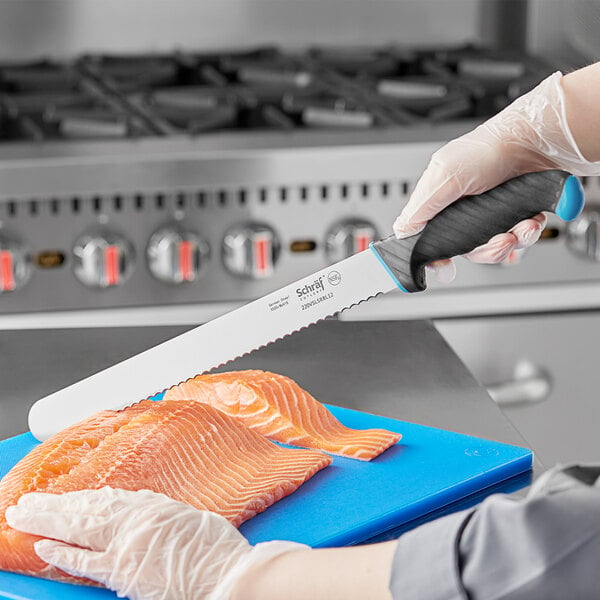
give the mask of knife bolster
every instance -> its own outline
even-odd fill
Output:
[[[374,253],[400,289],[405,292],[410,292],[423,291],[426,287],[425,272],[423,267],[417,268],[410,260],[413,254],[414,247],[419,239],[419,235],[413,236],[403,239],[397,239],[393,235],[381,240],[370,244],[370,248]]]

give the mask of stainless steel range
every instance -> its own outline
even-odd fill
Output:
[[[365,247],[372,239],[386,234],[433,151],[445,141],[468,130],[551,73],[553,66],[528,55],[467,45],[437,48],[391,46],[364,48],[312,48],[291,53],[272,47],[212,53],[180,52],[156,55],[85,55],[74,60],[0,64],[0,313],[14,322],[16,316],[53,311],[53,319],[65,311],[167,306],[201,306],[208,308],[195,319],[223,310],[224,305],[250,299]],[[493,272],[487,266],[458,278],[457,287],[519,284],[532,279],[523,266],[533,258],[527,256],[518,267]],[[538,262],[548,264],[548,256],[565,255],[565,232],[552,224]],[[573,256],[559,278],[597,278],[596,265]],[[585,181],[592,199],[600,192],[597,182]],[[579,245],[591,232],[578,233]]]
[[[378,0],[371,2],[340,0],[173,0],[150,3],[127,0],[24,0],[0,3],[0,271],[0,344],[4,357],[17,356],[21,369],[0,402],[0,421],[6,425],[36,397],[26,386],[54,380],[57,388],[73,380],[73,360],[92,373],[94,355],[106,366],[131,351],[151,345],[154,328],[125,325],[193,325],[308,273],[388,232],[433,151],[447,140],[465,132],[558,67],[567,71],[597,57],[598,0]],[[458,262],[458,279],[450,286],[431,285],[427,293],[379,298],[342,314],[340,319],[435,319],[435,324],[479,380],[486,385],[544,462],[597,460],[597,358],[600,329],[600,182],[593,178],[585,180],[587,213],[570,228],[552,219],[542,241],[501,267]],[[426,391],[418,403],[426,420],[453,413],[457,429],[481,408],[472,403],[461,413],[456,374],[434,362],[422,369],[413,348],[392,336],[384,342],[421,372],[417,382]],[[428,402],[431,381],[445,389],[440,407]],[[400,377],[396,388],[410,400],[414,395]],[[381,337],[401,324],[374,326]],[[307,354],[295,348],[286,368]],[[6,331],[21,328],[45,331]]]

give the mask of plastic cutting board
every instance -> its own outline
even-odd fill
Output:
[[[318,473],[294,493],[242,525],[240,531],[252,542],[280,539],[297,541],[316,547],[349,545],[392,536],[421,522],[472,503],[493,491],[509,491],[527,484],[527,476],[515,479],[531,470],[533,455],[528,449],[332,406],[328,406],[334,415],[344,424],[353,428],[384,428],[401,433],[403,437],[399,443],[369,463],[335,456],[331,465]],[[115,594],[106,590],[60,583],[0,571],[0,597],[15,600],[84,600],[117,598]],[[38,443],[30,434],[24,434],[0,442],[0,476],[4,475],[14,464]]]

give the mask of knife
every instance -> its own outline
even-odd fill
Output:
[[[433,218],[419,234],[400,240],[392,236],[371,244],[369,248],[128,359],[39,400],[32,407],[29,414],[29,429],[38,440],[43,440],[64,428],[100,410],[118,410],[239,357],[370,298],[397,288],[408,293],[425,290],[425,266],[432,261],[461,255],[486,242],[495,235],[506,231],[522,220],[544,211],[554,212],[566,222],[575,219],[583,209],[584,195],[579,179],[563,171],[553,170],[520,176],[480,195],[464,197],[449,206]]]

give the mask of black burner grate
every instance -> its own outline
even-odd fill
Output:
[[[210,131],[232,131],[323,129],[370,129],[445,122],[459,119],[486,118],[532,87],[552,71],[550,66],[530,56],[512,55],[473,46],[419,49],[389,46],[381,48],[312,48],[295,54],[274,48],[261,48],[246,52],[200,53],[174,53],[170,55],[126,56],[87,55],[67,64],[45,61],[16,65],[0,65],[0,138],[4,141],[62,139],[112,139],[146,136],[197,135]]]

